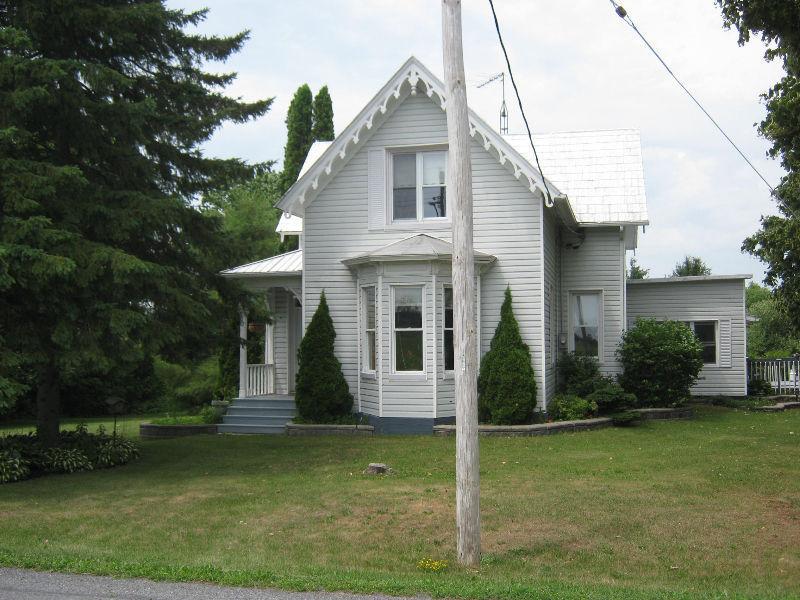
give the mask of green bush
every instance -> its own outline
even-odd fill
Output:
[[[597,405],[590,400],[582,398],[576,395],[564,394],[557,394],[548,404],[548,416],[555,421],[567,421],[584,419],[592,417],[597,411]]]
[[[131,441],[116,436],[99,446],[97,456],[96,467],[101,468],[108,468],[125,464],[139,457],[139,451],[137,446]]]
[[[747,385],[747,396],[770,396],[774,394],[773,388],[769,382],[761,378],[753,378],[748,380]]]
[[[478,381],[479,405],[479,417],[482,422],[496,424],[519,424],[531,422],[536,404],[536,383],[529,348],[523,341],[519,331],[519,327],[513,313],[511,291],[507,286],[503,304],[501,308],[501,316],[488,352],[482,358]]]
[[[694,334],[686,325],[676,321],[658,321],[650,319],[639,319],[634,327],[624,332],[617,354],[624,370],[619,382],[625,390],[635,395],[641,407],[666,407],[680,404],[688,398],[690,388],[697,379],[703,365],[700,344]]]
[[[219,411],[214,408],[213,406],[207,405],[200,410],[199,415],[201,422],[205,424],[216,424],[222,422],[222,416]]]
[[[22,458],[21,454],[17,451],[12,449],[0,450],[0,483],[11,482],[26,479],[30,474],[29,462]]]
[[[320,295],[320,302],[301,342],[298,353],[298,372],[296,377],[295,400],[298,412],[307,422],[325,423],[349,414],[353,406],[353,399],[341,369],[341,364],[334,352],[335,329],[324,292]]]
[[[47,449],[42,453],[39,465],[42,470],[52,473],[71,473],[79,471],[92,470],[93,466],[88,457],[80,450],[76,448],[69,448],[57,447]]]
[[[598,414],[605,415],[627,410],[635,407],[637,400],[634,395],[626,391],[615,381],[611,378],[607,377],[599,377],[595,382],[595,389],[585,398],[597,405]]]
[[[577,355],[571,352],[562,354],[559,359],[557,367],[558,377],[558,391],[561,393],[585,397],[594,391],[597,381],[601,376],[597,359],[593,357]]]

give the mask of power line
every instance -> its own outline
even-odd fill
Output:
[[[526,129],[528,137],[535,159],[537,168],[541,175],[546,194],[548,206],[552,206],[553,200],[542,169],[539,160],[538,154],[533,141],[530,127],[524,111],[522,103],[515,80],[508,55],[500,30],[498,20],[492,0],[489,1],[498,37],[505,59],[509,75],[518,103],[519,107]]]
[[[609,0],[618,16],[630,27],[631,27],[669,74],[713,124],[769,189],[772,195],[782,201],[778,195],[776,190],[755,166],[744,153],[700,102],[675,74],[641,32],[637,27],[630,16],[624,8],[614,0]]]

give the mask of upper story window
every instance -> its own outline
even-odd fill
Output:
[[[599,357],[600,352],[601,318],[601,294],[597,292],[579,292],[570,294],[570,311],[571,333],[569,343],[569,349],[578,355],[585,356]]]
[[[702,358],[704,364],[717,364],[717,321],[691,321],[685,323],[692,330],[702,346]]]
[[[392,221],[421,221],[433,219],[443,219],[447,217],[446,184],[447,152],[443,150],[434,151],[400,152],[392,154]]]

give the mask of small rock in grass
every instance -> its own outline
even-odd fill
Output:
[[[384,474],[390,474],[394,471],[387,465],[382,463],[370,463],[367,468],[362,472],[365,474],[371,475]]]

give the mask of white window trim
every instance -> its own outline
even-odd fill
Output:
[[[712,363],[703,362],[703,368],[709,367],[716,368],[720,368],[720,319],[716,318],[698,318],[694,319],[678,319],[682,322],[687,324],[694,334],[694,327],[696,322],[713,322],[715,325],[715,353],[716,361]]]
[[[401,378],[420,379],[425,379],[427,376],[427,331],[426,327],[427,319],[427,313],[426,298],[428,286],[424,283],[421,282],[417,283],[391,283],[390,303],[391,359],[391,367],[390,371],[393,377]],[[395,316],[395,289],[404,287],[419,287],[422,291],[421,297],[422,303],[422,356],[423,362],[421,371],[396,371],[396,339]],[[399,331],[417,331],[414,329],[402,329]]]
[[[599,364],[604,364],[604,309],[605,305],[604,300],[604,289],[572,289],[568,291],[568,329],[567,327],[568,335],[567,343],[569,352],[574,352],[574,334],[573,305],[572,298],[576,295],[583,295],[594,294],[600,296],[598,322],[598,354],[597,359]]]
[[[445,298],[445,289],[453,289],[452,284],[446,284],[442,286],[442,300],[441,304],[442,308],[441,315],[441,329],[442,333],[441,337],[442,341],[442,370],[444,379],[454,379],[454,369],[449,370],[445,368],[446,362],[445,335],[445,331],[448,330],[445,326],[445,313],[446,309]],[[454,332],[454,327],[449,328],[449,330]],[[455,345],[455,339],[453,336],[453,342]]]
[[[445,173],[447,173],[449,158],[449,152],[446,145],[429,145],[399,146],[386,149],[386,172],[387,206],[386,211],[387,217],[387,225],[396,228],[413,228],[421,226],[438,227],[449,225],[451,221],[450,216],[451,212],[446,203],[446,217],[424,217],[424,208],[422,204],[422,172],[422,154],[428,152],[445,152]],[[401,219],[395,220],[393,212],[394,206],[393,195],[394,191],[393,178],[393,158],[395,154],[412,154],[416,154],[416,219]],[[449,197],[445,202],[449,202]]]
[[[361,318],[359,326],[359,330],[361,339],[361,358],[360,371],[362,375],[373,378],[376,376],[378,360],[378,321],[379,317],[378,312],[378,292],[377,285],[373,283],[360,285],[360,293],[359,300],[361,304]],[[371,287],[374,291],[375,315],[375,320],[373,332],[375,347],[374,351],[375,355],[376,369],[372,369],[366,368],[366,358],[368,355],[366,351],[367,335],[367,313],[365,305],[365,290]]]

